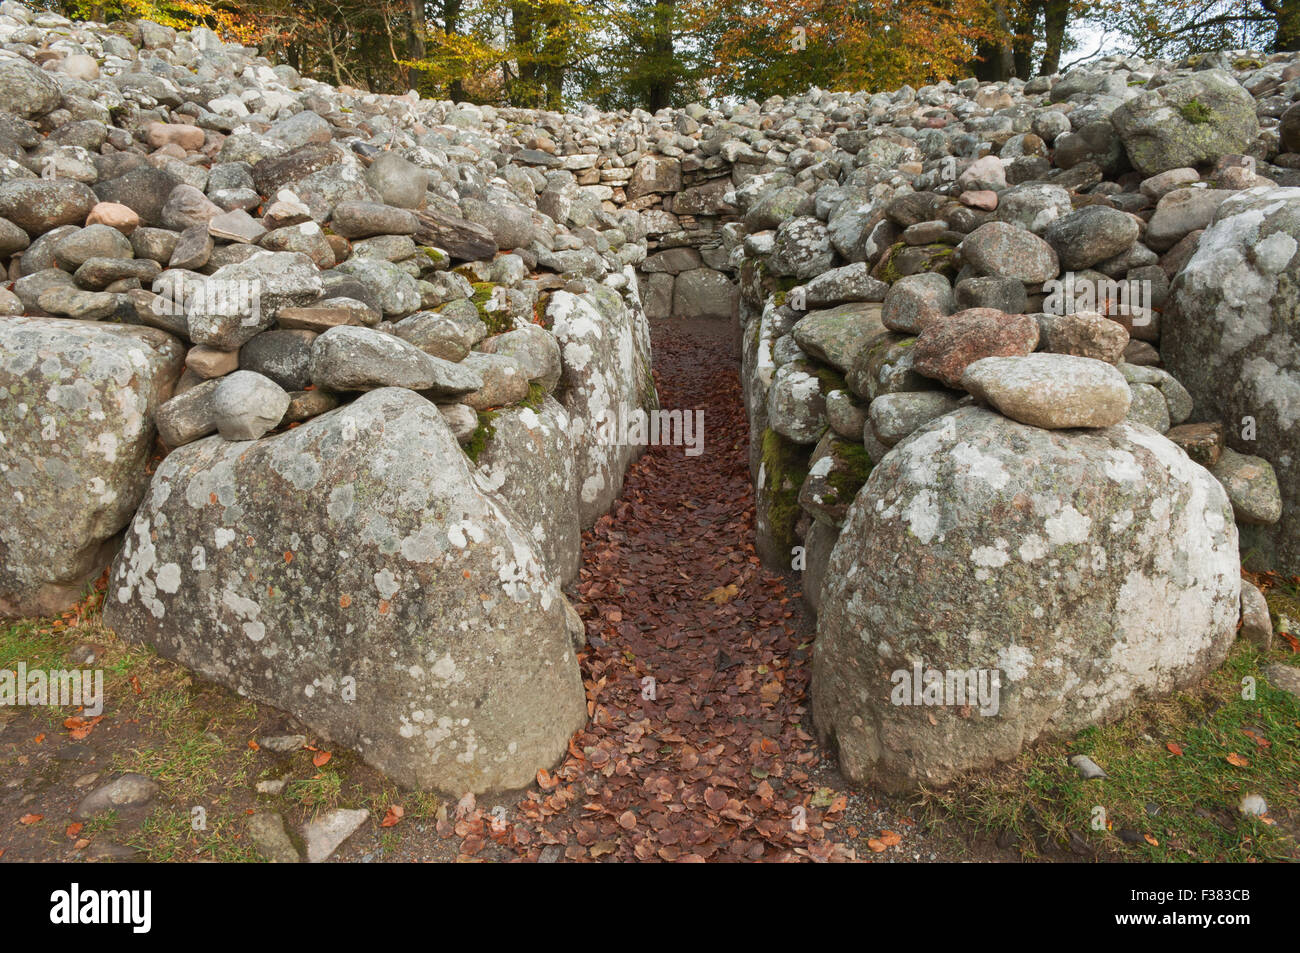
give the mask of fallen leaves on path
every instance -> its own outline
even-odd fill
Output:
[[[629,469],[620,498],[584,537],[584,558],[575,604],[586,625],[589,645],[580,658],[591,720],[570,742],[568,757],[557,769],[538,771],[536,784],[508,814],[508,823],[476,807],[469,796],[438,827],[440,834],[460,837],[462,857],[474,857],[492,841],[524,859],[704,861],[708,860],[819,861],[854,859],[854,852],[834,839],[848,801],[830,791],[820,798],[811,774],[822,756],[804,727],[811,655],[784,578],[763,568],[754,549],[754,504],[748,465],[748,430],[737,371],[718,365],[716,342],[693,341],[677,332],[656,327],[654,346],[661,407],[704,411],[705,443],[702,455],[686,457],[683,446],[651,448]],[[882,831],[881,843],[897,844],[900,835]]]

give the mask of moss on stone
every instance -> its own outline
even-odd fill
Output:
[[[1185,121],[1194,124],[1202,124],[1209,123],[1212,118],[1212,111],[1197,99],[1192,99],[1179,108],[1180,114]]]
[[[435,265],[445,265],[451,261],[449,257],[443,250],[430,246],[421,246],[421,250]]]
[[[870,475],[873,465],[869,455],[862,444],[845,441],[834,450],[835,464],[825,481],[834,495],[825,502],[832,505],[853,500]]]
[[[764,481],[763,487],[767,500],[767,522],[771,539],[776,549],[787,551],[795,544],[795,526],[802,512],[797,497],[808,472],[808,451],[800,445],[790,441],[769,428],[762,433],[760,449]]]
[[[472,282],[473,293],[470,300],[475,306],[481,319],[487,328],[489,336],[504,333],[514,329],[514,322],[506,311],[489,311],[486,306],[493,295],[496,285],[491,282]]]
[[[1268,590],[1265,595],[1275,631],[1285,631],[1295,635],[1300,635],[1300,598],[1282,587],[1275,587]]]
[[[827,366],[809,362],[809,369],[819,382],[820,389],[823,396],[835,390],[848,390],[847,384],[844,375]]]
[[[477,415],[478,419],[478,426],[462,449],[473,463],[477,464],[479,457],[496,432],[493,421],[497,415],[498,411],[479,411]]]
[[[879,266],[881,280],[891,285],[904,277],[898,270],[894,262],[896,255],[903,249],[907,247],[905,242],[898,242],[891,246],[886,253]]]
[[[652,369],[649,363],[643,361],[641,369],[642,386],[641,401],[642,408],[648,412],[658,411],[660,405]]]

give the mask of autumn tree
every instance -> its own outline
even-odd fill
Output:
[[[753,96],[794,92],[815,85],[838,89],[882,90],[965,75],[979,45],[1000,36],[993,4],[987,0],[856,0],[846,3],[833,0],[782,0],[780,4],[729,3],[722,0],[717,13],[727,24],[718,46],[718,79],[725,90]]]

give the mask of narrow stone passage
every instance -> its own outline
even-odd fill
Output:
[[[577,589],[590,643],[582,661],[590,721],[570,743],[570,755],[553,774],[539,773],[539,788],[526,793],[515,810],[484,811],[464,804],[443,830],[463,837],[462,853],[475,854],[494,843],[530,859],[828,859],[838,851],[823,826],[830,810],[844,811],[843,798],[817,797],[811,773],[822,757],[805,726],[812,630],[786,580],[761,567],[753,545],[753,497],[747,473],[747,431],[730,328],[702,329],[671,322],[657,325],[653,341],[660,402],[664,409],[704,410],[704,453],[688,457],[682,447],[653,447],[629,469],[621,498],[584,538],[583,567]]]

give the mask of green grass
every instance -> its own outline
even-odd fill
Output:
[[[1101,859],[1160,861],[1272,861],[1297,858],[1296,832],[1300,814],[1300,699],[1270,687],[1260,672],[1270,662],[1298,663],[1286,647],[1263,656],[1239,641],[1223,666],[1193,689],[1144,705],[1118,722],[1086,729],[1073,738],[1040,743],[1009,765],[937,792],[926,792],[924,800],[936,810],[935,822],[942,827],[954,821],[988,834],[1012,834],[1026,857],[1039,858],[1050,843],[1064,849],[1075,834]],[[1086,782],[1066,760],[1072,754],[1088,754],[1110,777]],[[1242,816],[1236,806],[1247,792],[1262,795],[1271,810],[1266,819]],[[1122,829],[1142,836],[1137,844],[1128,844],[1119,836]],[[1249,763],[1239,768],[1226,759],[1236,753]],[[1254,684],[1254,698],[1245,698],[1243,685]],[[1269,743],[1262,747],[1246,731]],[[1172,753],[1168,743],[1176,745],[1183,754]]]
[[[151,861],[255,861],[261,858],[246,836],[247,817],[252,810],[279,810],[290,832],[320,812],[338,806],[365,807],[381,818],[392,804],[404,806],[404,823],[384,831],[385,849],[397,850],[407,836],[417,836],[414,822],[435,817],[441,803],[435,795],[402,791],[347,751],[334,751],[329,762],[318,769],[312,761],[315,750],[301,750],[284,757],[252,747],[248,742],[264,734],[285,732],[284,716],[197,677],[180,666],[121,639],[100,623],[101,592],[58,619],[31,619],[0,625],[0,667],[57,668],[73,665],[71,649],[85,642],[103,647],[92,667],[105,670],[106,713],[90,742],[102,742],[103,732],[115,731],[98,783],[116,773],[137,772],[157,780],[160,792],[144,817],[113,810],[86,821],[78,836],[89,840],[101,839],[136,847]],[[0,712],[0,717],[32,719],[30,738],[44,731],[44,742],[33,740],[13,749],[14,755],[25,760],[38,744],[57,745],[67,734],[62,723],[71,710],[42,706]],[[70,819],[43,804],[44,819],[28,827],[47,859],[66,859],[71,842],[63,830]],[[69,781],[81,768],[58,769],[53,761],[36,776],[67,788],[57,803],[73,803],[92,788],[73,789]],[[289,777],[285,791],[278,798],[255,794],[258,779]],[[195,830],[194,808],[203,808],[203,826]],[[0,777],[8,771],[0,756]]]
[[[125,843],[145,851],[152,862],[177,862],[196,858],[220,862],[253,862],[259,859],[256,850],[248,842],[241,843],[242,827],[230,818],[209,813],[203,830],[195,830],[192,816],[189,812],[170,807],[159,807],[147,817],[136,833],[125,839]]]

